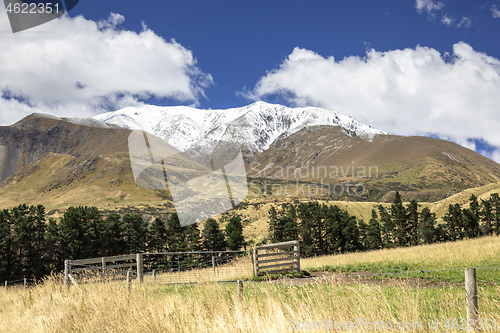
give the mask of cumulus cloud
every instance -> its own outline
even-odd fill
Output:
[[[430,13],[437,10],[440,10],[445,7],[444,3],[440,2],[436,2],[433,0],[416,0],[416,4],[415,5],[418,12],[427,11],[427,13]]]
[[[280,66],[260,79],[252,91],[246,93],[248,97],[255,100],[277,95],[298,106],[313,105],[329,108],[354,117],[361,121],[394,134],[409,135],[426,135],[436,133],[444,137],[463,143],[472,138],[481,138],[495,146],[500,146],[500,111],[500,60],[477,51],[463,41],[453,46],[453,54],[443,54],[432,48],[420,46],[413,48],[383,52],[371,50],[364,57],[350,56],[338,61],[332,57],[324,57],[310,50],[296,48]]]
[[[174,40],[166,41],[145,26],[139,33],[123,29],[119,26],[126,19],[121,15],[112,13],[107,20],[95,22],[80,16],[73,18],[65,16],[38,27],[14,34],[5,32],[0,35],[0,124],[8,124],[32,112],[43,112],[63,116],[90,116],[102,111],[102,108],[115,109],[152,97],[173,99],[182,102],[197,103],[198,99],[204,95],[204,89],[213,83],[211,76],[202,72],[198,67],[192,53]],[[10,30],[4,9],[0,13],[1,31]]]
[[[500,11],[496,5],[492,5],[491,9],[493,17],[496,18],[500,18]]]

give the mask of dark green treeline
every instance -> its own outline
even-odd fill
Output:
[[[488,200],[480,201],[473,194],[469,200],[469,208],[462,209],[458,204],[450,205],[442,224],[436,224],[436,216],[426,207],[421,209],[416,201],[412,201],[405,206],[402,202],[400,194],[396,193],[393,204],[389,208],[379,205],[377,209],[373,209],[370,220],[366,223],[351,215],[337,206],[333,206],[311,202],[296,204],[286,203],[277,208],[270,208],[269,237],[272,242],[279,242],[299,239],[301,243],[301,254],[307,256],[340,253],[396,247],[401,247],[472,238],[495,233],[500,235],[500,199],[498,194],[492,194]]]
[[[113,213],[103,217],[96,207],[70,207],[59,221],[52,219],[47,220],[44,205],[28,206],[24,204],[9,210],[7,209],[0,211],[0,281],[11,281],[24,278],[39,279],[53,272],[62,272],[64,260],[119,255],[143,252],[173,252],[206,250],[211,251],[218,251],[227,249],[238,250],[246,245],[243,235],[241,220],[238,216],[231,217],[225,230],[220,230],[217,221],[210,219],[206,221],[204,230],[200,231],[197,224],[181,227],[177,214],[173,213],[167,221],[156,218],[151,224],[144,220],[141,215],[129,214],[121,215]]]
[[[232,215],[223,231],[215,219],[207,219],[201,232],[196,224],[181,228],[178,217],[174,212],[166,222],[158,218],[151,223],[145,222],[141,215],[111,213],[105,217],[94,207],[70,207],[59,221],[47,219],[44,206],[28,206],[24,204],[17,207],[0,211],[0,281],[28,278],[41,278],[53,272],[62,272],[64,260],[118,255],[143,252],[162,252],[239,250],[246,247],[241,217]],[[341,253],[451,241],[500,233],[500,196],[493,193],[488,200],[479,200],[473,194],[469,200],[469,207],[462,209],[459,204],[450,205],[442,224],[436,224],[436,216],[427,208],[421,209],[415,200],[405,206],[397,192],[393,204],[388,208],[380,206],[373,210],[370,220],[366,223],[338,207],[311,202],[296,204],[286,203],[270,209],[269,241],[277,242],[300,239],[302,256]]]

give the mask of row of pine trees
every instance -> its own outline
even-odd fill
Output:
[[[301,243],[301,255],[306,256],[329,254],[397,247],[411,246],[479,237],[483,235],[500,234],[500,198],[498,194],[492,194],[489,199],[479,202],[476,196],[472,195],[469,200],[469,208],[462,209],[459,204],[450,205],[441,225],[436,223],[436,215],[426,207],[420,210],[419,204],[414,200],[404,206],[400,195],[397,191],[393,202],[389,208],[379,205],[377,209],[373,209],[370,220],[366,223],[336,206],[327,205],[316,202],[309,202],[296,204],[286,203],[277,208],[273,206],[270,210],[269,237],[272,242],[279,242],[299,239]]]
[[[0,281],[27,278],[41,278],[53,272],[62,271],[64,259],[77,259],[145,252],[167,252],[239,250],[246,247],[241,219],[238,215],[231,216],[224,230],[220,230],[219,223],[214,219],[207,219],[201,232],[196,224],[181,228],[177,214],[172,214],[167,221],[157,218],[151,224],[144,220],[141,215],[111,213],[104,217],[96,207],[70,207],[59,221],[46,218],[44,205],[28,206],[23,204],[10,210],[0,210]],[[371,219],[366,223],[336,206],[310,202],[294,204],[288,202],[269,210],[269,242],[279,242],[300,239],[302,256],[330,254],[409,246],[478,237],[483,235],[500,234],[500,198],[498,194],[492,194],[489,199],[479,201],[473,194],[469,200],[469,207],[462,209],[459,204],[450,205],[442,224],[436,224],[436,215],[425,206],[422,210],[414,200],[405,206],[397,192],[394,201],[388,209],[381,205],[372,210]]]
[[[44,205],[28,206],[24,204],[9,210],[0,210],[0,281],[12,281],[24,278],[39,279],[53,272],[62,272],[65,259],[77,259],[147,252],[160,252],[205,251],[238,250],[246,246],[243,234],[243,227],[239,216],[232,216],[224,231],[219,228],[219,223],[214,219],[209,219],[205,222],[203,230],[199,230],[197,224],[181,227],[177,214],[173,213],[167,221],[156,218],[151,224],[144,220],[141,215],[111,213],[104,218],[96,207],[70,207],[59,221],[52,219],[47,220]]]

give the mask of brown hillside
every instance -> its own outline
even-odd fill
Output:
[[[348,136],[337,127],[319,126],[299,131],[289,137],[277,140],[272,147],[260,155],[250,166],[250,174],[255,177],[265,177],[282,180],[322,182],[329,184],[346,183],[363,184],[371,194],[373,199],[383,200],[383,196],[389,192],[398,190],[422,200],[439,200],[451,194],[470,188],[486,185],[500,180],[500,165],[493,161],[473,151],[448,141],[424,137],[407,137],[387,135],[378,135],[371,139]]]

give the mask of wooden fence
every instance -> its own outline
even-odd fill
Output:
[[[140,282],[142,282],[143,276],[143,254],[127,255],[106,257],[75,260],[65,260],[65,269],[64,286],[69,287],[71,282],[76,285],[76,283],[72,273],[89,273],[95,275],[100,274],[103,280],[110,277],[118,275],[125,274],[132,269],[134,269]]]
[[[288,272],[300,272],[300,248],[299,241],[289,241],[280,243],[270,244],[254,248],[253,251],[254,275],[259,275]]]

